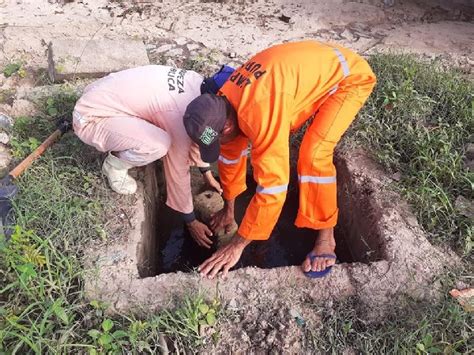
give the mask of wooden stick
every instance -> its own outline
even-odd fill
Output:
[[[54,132],[34,151],[27,157],[8,174],[15,179],[20,175],[40,156],[62,135],[62,131],[59,129]]]

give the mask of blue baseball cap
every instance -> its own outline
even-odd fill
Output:
[[[227,118],[230,105],[225,97],[212,94],[202,94],[194,99],[187,107],[183,117],[183,121],[186,131],[191,139],[199,145],[201,158],[204,162],[213,163],[218,159],[220,151],[220,144],[219,139],[225,124]]]
[[[212,76],[204,79],[203,83],[201,85],[201,94],[216,94],[230,76],[234,71],[235,69],[231,67],[223,64],[219,71]]]

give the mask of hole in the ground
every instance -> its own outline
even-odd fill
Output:
[[[142,248],[138,252],[139,272],[141,277],[147,277],[162,273],[181,271],[191,271],[212,254],[216,248],[207,249],[200,247],[195,243],[178,214],[163,204],[158,194],[157,184],[160,191],[164,191],[164,184],[154,174],[146,179],[147,224],[142,230],[143,239]],[[335,231],[337,246],[336,251],[339,262],[368,262],[382,259],[376,222],[377,218],[371,210],[370,197],[370,189],[357,190],[343,163],[338,161],[339,221]],[[278,222],[268,241],[255,241],[247,247],[236,267],[254,266],[265,268],[294,265],[300,265],[314,244],[316,234],[314,230],[295,228],[294,222],[298,208],[298,191],[296,179],[292,179],[285,204]],[[236,199],[236,215],[237,223],[241,221],[246,208],[255,190],[253,179],[248,178],[248,190]],[[212,198],[212,193],[203,195],[208,199]]]

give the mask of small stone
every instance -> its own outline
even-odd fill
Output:
[[[347,29],[346,29],[339,35],[344,39],[346,39],[350,41],[354,41],[355,40],[355,36],[352,33],[352,32]]]
[[[195,50],[201,47],[198,44],[194,43],[188,43],[186,46],[187,48],[190,52]]]
[[[0,129],[7,131],[10,131],[13,125],[13,119],[10,117],[4,114],[0,113]]]
[[[474,172],[474,160],[470,160],[464,163],[466,170],[468,170],[470,172]]]
[[[228,304],[229,309],[236,309],[237,307],[237,302],[234,298],[230,300]]]
[[[144,43],[140,40],[124,39],[117,40],[105,39],[55,39],[49,44],[48,51],[48,71],[51,80],[55,82],[75,78],[92,78],[101,77],[109,73],[144,65],[148,65],[149,61]]]
[[[177,56],[181,56],[183,53],[183,49],[181,48],[177,48],[173,49],[167,52],[167,55],[175,57]]]
[[[391,177],[393,180],[399,182],[401,179],[401,173],[399,172],[397,172],[393,174],[392,173]]]
[[[292,316],[294,318],[296,318],[300,316],[298,311],[294,309],[290,309],[289,313],[291,317]]]
[[[188,39],[184,37],[177,37],[179,38],[175,39],[175,43],[180,46],[181,46],[187,43]]]
[[[164,44],[154,50],[153,52],[157,53],[161,53],[166,52],[172,49],[175,46],[172,44]]]
[[[4,147],[5,146],[0,146],[0,176],[2,177],[6,175],[8,173],[9,169],[9,165],[11,161],[12,158],[8,148]]]
[[[466,217],[470,218],[474,218],[474,205],[473,201],[469,200],[463,196],[461,195],[456,198],[455,203],[455,209],[461,214]]]
[[[468,289],[469,287],[469,285],[462,281],[457,281],[456,284],[456,289],[461,290]]]
[[[177,66],[173,59],[169,58],[167,58],[165,64],[165,65],[170,66],[176,68],[177,68]]]
[[[8,134],[4,132],[0,132],[0,143],[5,145],[9,143],[10,139],[9,135]]]
[[[236,58],[236,53],[234,52],[230,52],[229,54],[229,58],[233,58],[231,59]]]

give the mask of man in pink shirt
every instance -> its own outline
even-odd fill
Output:
[[[194,215],[190,181],[190,165],[198,166],[209,184],[221,193],[221,187],[212,175],[208,164],[201,160],[198,147],[192,142],[183,125],[183,116],[187,106],[192,100],[203,93],[215,93],[234,69],[224,66],[220,72],[210,78],[205,79],[196,72],[166,66],[151,65],[129,69],[111,74],[89,85],[76,104],[73,114],[73,127],[76,134],[83,142],[94,147],[101,152],[109,152],[103,164],[102,170],[114,191],[121,194],[133,194],[137,187],[136,181],[127,173],[130,168],[146,165],[158,159],[163,158],[167,189],[167,206],[181,213],[193,237],[199,245],[210,248],[212,232],[207,226],[196,219]]]

